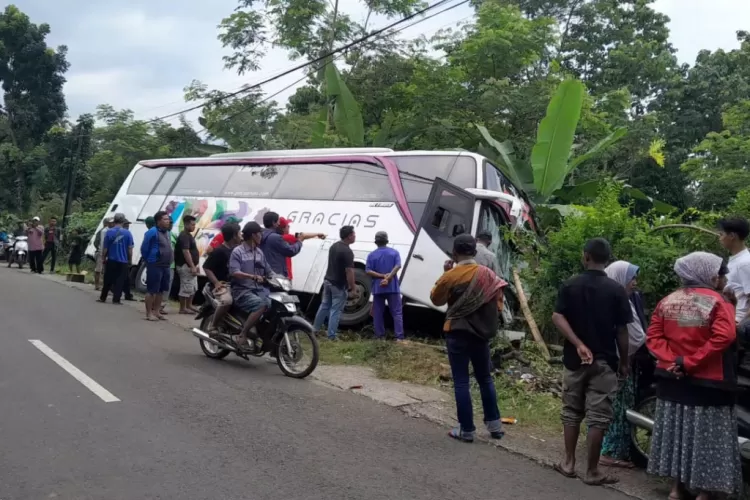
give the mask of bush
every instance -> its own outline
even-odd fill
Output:
[[[701,246],[703,240],[692,235],[667,231],[653,232],[652,216],[633,216],[630,207],[621,205],[618,200],[620,189],[616,186],[609,186],[602,190],[591,209],[566,217],[559,229],[547,235],[547,245],[540,250],[539,265],[526,269],[524,277],[531,291],[531,304],[535,317],[547,340],[557,342],[560,338],[550,323],[559,285],[582,270],[582,250],[586,241],[595,237],[604,237],[611,243],[614,260],[626,260],[640,267],[638,286],[643,293],[648,308],[653,307],[658,301],[677,287],[678,282],[672,268],[677,258]]]

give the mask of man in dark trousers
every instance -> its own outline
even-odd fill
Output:
[[[324,280],[322,301],[314,321],[314,331],[320,331],[324,322],[328,321],[328,340],[336,340],[337,330],[341,314],[345,308],[348,296],[355,293],[354,264],[354,256],[350,247],[355,241],[356,237],[353,226],[343,226],[340,230],[340,240],[332,245],[329,251],[327,271]]]
[[[50,272],[54,274],[56,265],[57,253],[57,249],[60,243],[61,236],[61,232],[58,226],[56,217],[51,217],[49,220],[49,224],[45,231],[45,241],[42,259],[42,263],[46,262],[47,257],[51,256]]]
[[[105,268],[104,281],[99,301],[104,303],[110,290],[113,292],[113,304],[120,304],[125,278],[126,280],[132,257],[132,252],[134,241],[131,232],[123,227],[126,222],[124,214],[117,213],[114,218],[114,227],[107,231],[103,243],[102,256]]]
[[[629,370],[628,357],[617,353],[628,353],[629,346],[627,325],[633,320],[630,302],[624,287],[607,276],[604,271],[611,257],[610,246],[606,239],[597,238],[587,241],[583,251],[584,272],[561,285],[552,321],[565,339],[563,355],[564,370],[561,420],[564,426],[565,460],[554,467],[558,472],[567,477],[575,478],[576,449],[582,421],[586,418],[588,456],[586,473],[582,481],[591,485],[615,484],[619,480],[600,471],[599,462],[603,438],[613,418],[613,396],[618,386],[618,376],[626,378]]]

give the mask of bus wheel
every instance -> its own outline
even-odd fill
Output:
[[[358,298],[349,298],[340,318],[340,325],[345,326],[355,326],[365,322],[370,318],[370,300],[372,278],[368,276],[363,268],[355,267],[354,273],[355,275],[355,285],[359,292]]]
[[[135,275],[134,283],[134,287],[136,291],[142,294],[146,294],[147,290],[146,279],[146,265],[145,261],[141,262]]]

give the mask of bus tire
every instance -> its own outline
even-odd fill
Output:
[[[360,292],[360,299],[349,299],[345,308],[340,317],[340,326],[350,327],[359,325],[369,320],[371,306],[370,301],[372,278],[367,275],[364,268],[360,267],[355,267],[354,273],[355,277],[355,286]]]
[[[147,291],[146,282],[146,265],[145,261],[141,261],[140,265],[139,265],[135,274],[134,285],[134,289],[139,293],[145,295]]]

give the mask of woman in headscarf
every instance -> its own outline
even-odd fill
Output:
[[[742,479],[734,396],[736,381],[736,336],[733,306],[722,297],[721,292],[726,283],[727,268],[718,256],[703,252],[695,252],[677,260],[673,268],[684,286],[662,300],[657,306],[647,333],[647,348],[657,357],[657,402],[654,428],[652,436],[648,473],[674,479],[669,499],[682,499],[686,488],[697,495],[697,500],[707,500],[714,494],[736,494],[741,490]]]
[[[602,466],[631,468],[635,465],[630,461],[631,439],[631,429],[626,417],[626,411],[633,408],[635,401],[635,372],[631,370],[631,375],[621,382],[613,402],[614,418],[604,438],[600,460]],[[608,266],[605,270],[606,275],[623,286],[629,295],[632,313],[634,321],[628,324],[629,342],[629,349],[627,355],[631,360],[635,354],[643,345],[646,337],[645,330],[647,326],[640,296],[635,290],[637,276],[640,268],[626,261],[617,261]]]

